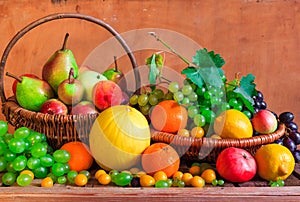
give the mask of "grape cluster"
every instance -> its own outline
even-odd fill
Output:
[[[300,162],[300,150],[296,148],[298,147],[296,146],[300,144],[300,134],[298,130],[298,126],[294,121],[294,116],[292,112],[283,112],[278,116],[279,121],[285,125],[286,129],[285,135],[281,138],[274,142],[282,145],[288,148],[292,153],[297,163]]]
[[[149,115],[149,114],[151,107],[156,105],[163,100],[168,100],[173,99],[173,94],[170,92],[165,93],[162,89],[157,88],[153,90],[149,89],[150,90],[145,90],[139,93],[135,93],[130,97],[129,102],[130,105],[136,107],[140,112],[146,116]]]
[[[265,101],[264,102],[264,97],[261,91],[257,91],[257,95],[255,95],[253,96],[254,104],[254,111],[257,112],[262,109],[267,109],[267,105]]]
[[[58,178],[68,173],[70,169],[68,162],[70,158],[70,154],[65,150],[57,150],[53,152],[53,149],[47,143],[45,135],[25,127],[21,127],[15,130],[14,134],[8,133],[8,126],[6,121],[0,121],[0,172],[5,172],[2,178],[2,184],[8,186],[13,185],[16,181],[19,186],[26,186],[30,184],[34,177],[40,179],[49,176]],[[27,173],[32,173],[32,177]]]

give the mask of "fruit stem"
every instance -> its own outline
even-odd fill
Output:
[[[114,56],[114,58],[115,70],[117,73],[118,69],[117,60],[117,56]]]
[[[65,50],[66,49],[66,45],[69,35],[69,33],[66,33],[65,36],[63,43],[63,45],[61,49],[61,50]]]
[[[187,64],[190,65],[192,64],[190,61],[179,54],[168,44],[164,41],[159,38],[155,32],[148,32],[148,34],[149,34],[155,38],[156,40],[160,42],[172,52],[172,53],[176,55],[183,61]]]
[[[17,76],[12,74],[8,72],[6,72],[6,76],[7,76],[11,77],[15,79],[19,82],[21,83],[22,82],[22,78],[18,77]]]
[[[75,81],[71,78],[74,78],[74,69],[72,68],[71,67],[68,78],[69,82],[69,84],[75,83],[73,82]]]

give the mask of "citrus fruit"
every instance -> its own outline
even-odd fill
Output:
[[[154,178],[156,182],[160,180],[167,180],[168,178],[168,177],[165,172],[160,170],[160,171],[155,172],[153,176],[153,178]]]
[[[178,104],[175,100],[165,100],[154,106],[150,114],[151,123],[152,125],[156,130],[171,133],[177,133],[178,130],[186,127],[188,118],[188,114],[186,109],[182,106]]]
[[[185,184],[186,186],[190,186],[191,184],[191,180],[193,179],[193,175],[190,173],[186,172],[184,173],[183,174],[181,179]]]
[[[194,187],[204,187],[205,185],[205,181],[202,177],[198,176],[194,176],[190,181],[190,185]]]
[[[53,181],[51,177],[47,177],[43,179],[41,183],[41,187],[47,187],[48,188],[53,187]]]
[[[150,175],[142,175],[140,178],[140,183],[141,187],[151,187],[155,185],[155,179]]]
[[[165,143],[153,143],[153,144],[149,146],[145,149],[141,158],[141,160],[142,166],[145,172],[151,175],[158,171],[164,171],[168,178],[172,176],[176,171],[178,171],[180,163],[180,158],[176,150],[171,146]]]
[[[211,184],[213,180],[217,179],[216,178],[216,174],[214,170],[212,169],[207,169],[203,171],[201,175],[201,176],[205,181],[207,183]]]
[[[248,138],[252,137],[253,131],[252,125],[248,117],[243,113],[242,112],[235,109],[230,109],[221,113],[215,120],[214,125],[214,129],[215,133],[221,136],[221,138],[230,138],[234,139],[243,138]]]
[[[205,134],[205,132],[203,128],[199,126],[195,126],[197,127],[193,127],[191,131],[191,136],[197,138],[202,138]]]
[[[201,173],[201,169],[200,166],[194,165],[189,168],[189,172],[194,176],[198,175],[199,177]]]
[[[295,164],[295,161],[293,156],[291,152],[284,146],[277,144],[273,143],[271,144],[265,145],[259,148],[256,152],[254,157],[255,157],[257,163],[258,169],[258,175],[262,178],[269,181],[276,181],[279,179],[284,180],[293,172]]]
[[[81,142],[76,142],[69,142],[64,144],[60,149],[65,150],[69,152],[71,156],[69,161],[68,162],[69,166],[70,164],[70,169],[78,172],[82,170],[87,170],[91,167],[93,162],[93,158],[91,154],[87,145]]]
[[[74,181],[77,186],[85,186],[87,184],[88,180],[87,176],[83,174],[79,174],[75,177]]]

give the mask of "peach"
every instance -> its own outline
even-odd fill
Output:
[[[260,110],[253,116],[252,121],[253,129],[258,132],[262,134],[268,134],[273,132],[277,129],[278,123],[278,122],[275,115],[271,112],[268,110]]]

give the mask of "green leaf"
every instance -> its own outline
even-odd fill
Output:
[[[233,91],[238,85],[238,81],[239,83],[238,79],[236,79],[229,81],[227,84],[226,88],[226,92]]]
[[[154,53],[151,58],[151,63],[147,65],[151,66],[150,67],[149,74],[149,79],[148,77],[150,84],[154,84],[156,83],[157,73],[156,75],[156,70],[157,66],[156,65],[156,60],[155,60],[156,58]]]
[[[213,51],[207,52],[207,50],[208,49],[204,48],[200,50],[198,50],[197,49],[196,54],[197,55],[193,56],[193,63],[199,67],[214,67],[221,68],[225,63],[224,59],[218,54],[215,54]]]
[[[203,79],[200,72],[200,68],[190,67],[188,67],[184,69],[181,72],[181,73],[186,75],[187,79],[188,78],[199,87],[202,87],[204,83]]]

